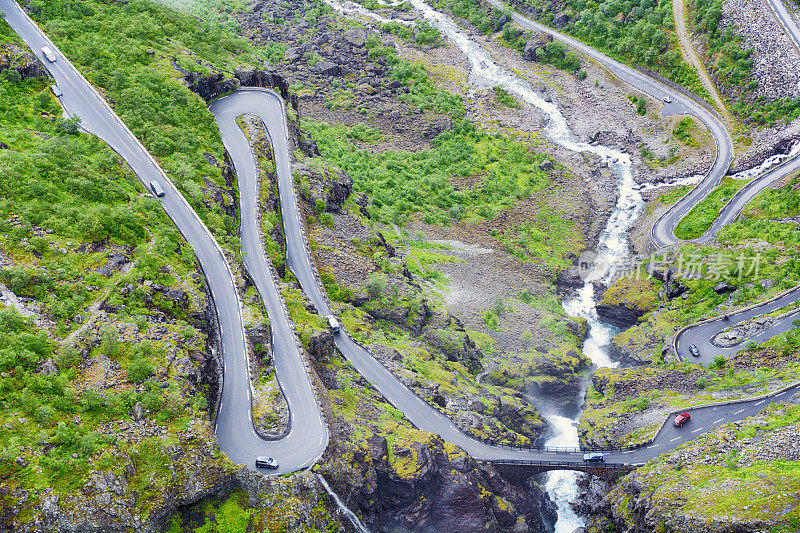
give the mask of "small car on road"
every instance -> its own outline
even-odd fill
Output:
[[[604,462],[604,454],[601,452],[588,452],[583,455],[584,462],[589,462],[600,463]]]
[[[50,62],[56,62],[57,58],[55,54],[49,47],[46,46],[41,49],[42,53],[46,59]]]
[[[673,425],[676,427],[680,427],[686,424],[690,419],[691,418],[689,413],[684,412],[677,415],[673,421]]]
[[[339,322],[334,315],[329,315],[325,316],[329,329],[335,333],[339,333],[341,326]]]
[[[54,96],[58,98],[62,97],[63,96],[63,92],[61,90],[58,86],[54,84],[55,85],[50,85],[50,89]]]
[[[692,343],[689,347],[689,351],[692,356],[694,357],[698,357],[700,356],[700,352],[697,346],[693,344]]]
[[[257,468],[276,469],[279,467],[278,460],[272,457],[262,456],[258,456],[255,461],[255,465]]]
[[[156,197],[162,197],[166,194],[163,188],[157,180],[152,180],[149,184],[151,190]]]
[[[663,101],[663,102],[667,103],[667,104],[672,102],[672,100],[670,96],[665,95],[662,99]]]

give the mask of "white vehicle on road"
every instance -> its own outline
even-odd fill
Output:
[[[56,55],[49,47],[45,46],[41,50],[46,59],[50,62],[56,62],[57,58]]]
[[[672,100],[670,96],[663,96],[662,100],[666,103],[668,104],[672,102]]]
[[[328,315],[324,318],[326,318],[329,328],[335,333],[339,332],[341,328],[341,326],[339,322],[335,317],[334,315]]]
[[[58,98],[59,97],[63,96],[63,92],[61,90],[58,86],[54,84],[55,85],[50,85],[50,89],[54,96]]]

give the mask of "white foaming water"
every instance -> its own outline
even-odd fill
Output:
[[[568,150],[595,153],[619,176],[617,205],[599,239],[596,265],[577,296],[564,304],[565,311],[572,316],[583,316],[590,326],[589,335],[583,350],[596,366],[613,366],[605,351],[614,330],[599,321],[594,301],[592,280],[610,281],[618,268],[619,262],[629,255],[627,232],[638,216],[644,204],[633,176],[630,157],[622,151],[577,140],[569,129],[565,119],[556,105],[546,101],[524,80],[497,64],[488,52],[462,32],[450,17],[433,9],[421,0],[409,0],[412,6],[462,51],[470,61],[471,68],[469,80],[471,86],[479,89],[500,86],[526,103],[540,110],[548,119],[544,132],[552,141]],[[554,471],[549,474],[546,489],[558,507],[557,532],[569,533],[583,525],[583,520],[575,514],[569,504],[578,496],[577,473],[564,471]],[[575,420],[553,415],[550,420],[554,436],[547,443],[569,446],[579,445]]]
[[[545,485],[545,489],[556,504],[558,517],[555,527],[555,533],[571,533],[576,529],[584,525],[584,521],[575,512],[570,504],[577,496],[577,481],[579,473],[566,470],[550,471]],[[545,417],[551,429],[555,435],[546,441],[546,445],[558,447],[573,447],[578,445],[578,434],[576,420],[557,415],[549,415]]]
[[[321,474],[317,474],[317,478],[326,490],[333,498],[340,510],[358,533],[371,533],[360,520],[357,515],[348,508],[343,502],[338,495],[330,486]]]
[[[355,2],[347,0],[340,2],[337,0],[324,0],[331,8],[338,12],[348,15],[360,15],[374,20],[381,23],[389,23],[396,22],[405,25],[412,26],[416,22],[394,18],[390,19],[377,14],[367,9],[361,5]],[[380,2],[389,7],[393,7],[400,4]]]
[[[729,176],[730,178],[738,180],[749,180],[759,175],[770,168],[795,155],[800,154],[800,141],[796,141],[793,145],[789,153],[785,154],[776,154],[764,160],[760,165]]]
[[[705,176],[700,174],[687,177],[680,178],[658,183],[648,183],[640,184],[639,190],[643,192],[660,188],[681,186],[686,185],[694,185],[702,181]]]

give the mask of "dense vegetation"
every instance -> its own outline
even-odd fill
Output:
[[[116,112],[171,175],[172,179],[219,240],[231,250],[237,250],[236,218],[227,215],[222,206],[207,202],[214,186],[226,187],[220,168],[205,158],[207,153],[219,162],[223,161],[223,150],[216,125],[204,102],[179,81],[173,62],[182,69],[204,75],[212,72],[212,67],[229,72],[239,66],[256,66],[268,58],[267,51],[256,50],[221,26],[203,23],[188,15],[181,15],[151,0],[139,0],[123,3],[108,3],[97,0],[31,0],[31,13],[63,51],[95,85],[101,87],[114,102]]]
[[[752,50],[743,48],[740,37],[732,25],[722,26],[722,0],[692,0],[692,18],[693,30],[702,36],[707,46],[711,70],[714,75],[715,82],[721,86],[726,96],[734,102],[731,109],[746,122],[762,125],[771,126],[777,122],[788,122],[800,116],[800,98],[785,98],[770,100],[763,97],[754,98],[751,94],[757,88],[757,81],[752,78]]]
[[[188,314],[202,303],[191,297],[186,309],[145,289],[144,281],[180,288],[196,295],[200,288],[193,279],[194,257],[159,206],[112,150],[90,135],[66,133],[60,126],[61,108],[49,92],[47,80],[23,80],[7,75],[0,77],[0,130],[9,148],[0,152],[0,244],[6,264],[0,272],[0,280],[19,297],[32,303],[46,329],[7,304],[0,305],[0,402],[3,407],[3,424],[0,430],[0,464],[6,496],[18,488],[38,493],[48,487],[58,494],[72,494],[87,481],[88,471],[120,468],[120,456],[135,465],[135,474],[128,478],[129,487],[139,493],[139,505],[145,507],[163,497],[163,488],[172,482],[165,472],[172,461],[166,447],[181,441],[178,435],[190,421],[207,418],[205,395],[197,394],[187,403],[175,374],[163,369],[168,352],[174,357],[204,348],[204,337],[192,326]],[[89,343],[76,346],[60,340],[90,317],[87,307],[101,301],[119,308],[120,319],[128,324],[128,334],[124,338],[110,318]],[[162,437],[144,438],[135,444],[110,433],[105,426],[130,417],[131,408],[139,403],[164,430]],[[117,365],[121,387],[96,388],[90,364],[105,357]],[[108,261],[109,247],[129,258],[129,270],[99,271]],[[154,327],[152,321],[157,316],[167,316],[170,323]],[[0,22],[0,34],[5,41],[10,29]],[[137,287],[124,295],[118,288],[127,284]],[[35,505],[40,496],[33,496],[27,505]]]
[[[725,178],[708,196],[694,206],[678,224],[675,229],[675,236],[681,239],[693,239],[704,234],[719,215],[720,211],[736,192],[746,185],[748,181]]]
[[[674,22],[670,0],[606,0],[600,3],[593,0],[568,0],[564,2],[555,2],[551,0],[514,0],[513,4],[524,13],[547,25],[553,26],[554,20],[559,15],[565,16],[566,25],[561,30],[614,57],[630,64],[646,66],[672,80],[687,87],[703,97],[708,96],[693,68],[683,61],[674,28]],[[456,16],[465,16],[482,31],[490,27],[489,21],[472,11],[471,5],[479,5],[478,0],[452,0],[451,5]]]

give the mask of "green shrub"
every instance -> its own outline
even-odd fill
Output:
[[[137,357],[127,366],[128,380],[134,383],[142,383],[150,377],[155,371],[154,365],[148,360],[142,357]]]
[[[372,272],[367,278],[365,286],[367,293],[371,299],[380,299],[387,287],[388,280],[386,274],[379,272]]]
[[[714,369],[721,369],[725,367],[727,363],[727,359],[722,355],[716,355],[713,359],[711,363],[709,364],[709,368]]]
[[[45,405],[38,408],[35,413],[35,419],[38,424],[44,427],[51,427],[55,420],[57,415],[55,410],[49,405]]]

